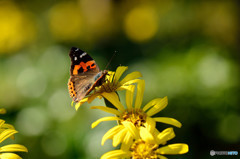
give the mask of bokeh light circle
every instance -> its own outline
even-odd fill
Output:
[[[24,69],[19,75],[17,79],[17,87],[19,88],[19,92],[24,96],[34,98],[41,96],[44,92],[46,88],[47,84],[45,75],[39,70],[38,69],[33,67],[29,67],[29,68]]]
[[[219,129],[218,132],[221,138],[226,141],[231,142],[239,142],[240,140],[240,116],[238,114],[232,113],[227,115],[222,119],[222,120],[219,125]]]
[[[49,25],[51,32],[56,39],[62,41],[73,40],[77,39],[80,35],[82,31],[82,22],[80,10],[77,4],[73,3],[75,2],[65,1],[67,2],[63,2],[59,3],[52,7],[49,13]]]
[[[44,135],[41,141],[42,149],[43,147],[44,152],[50,156],[58,156],[62,155],[65,151],[67,147],[67,141],[66,136],[59,131],[52,131],[54,132],[49,132],[45,134]]]
[[[46,111],[41,107],[35,106],[33,107],[26,108],[22,110],[21,110],[17,116],[16,125],[17,130],[22,134],[28,136],[37,136],[41,134],[47,129],[49,120]]]
[[[215,87],[220,87],[226,84],[229,80],[230,67],[228,61],[219,55],[215,53],[210,53],[202,58],[202,59],[199,63],[197,71],[200,80],[203,85],[210,88]]]
[[[64,49],[64,48],[57,45],[55,45],[46,49],[38,60],[38,67],[48,78],[49,79],[54,82],[58,82],[62,80],[69,71],[70,63],[70,61],[68,55],[68,50]]]
[[[158,26],[157,20],[157,16],[154,10],[154,8],[150,7],[137,7],[132,10],[126,15],[124,23],[124,28],[127,35],[130,39],[136,42],[142,42],[146,41],[150,39],[156,34]]]
[[[75,109],[71,108],[70,106],[71,100],[68,93],[66,89],[61,89],[63,90],[57,90],[50,98],[48,102],[48,108],[49,112],[51,115],[51,117],[58,121],[64,121],[68,120],[72,118],[76,112]]]
[[[35,39],[36,27],[34,21],[30,12],[26,12],[20,9],[16,4],[11,1],[5,0],[1,1],[0,2],[0,34],[1,32],[0,39],[0,54],[3,53],[11,53],[17,51],[28,44],[34,39]]]

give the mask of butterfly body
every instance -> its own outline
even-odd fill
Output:
[[[73,47],[72,47],[69,53],[69,55],[71,59],[70,78],[69,77],[68,85],[69,93],[74,102],[78,102],[84,98],[87,95],[97,86],[101,85],[104,80],[106,75],[107,75],[107,71],[106,70],[102,71],[100,69],[94,60],[85,52],[77,48]]]

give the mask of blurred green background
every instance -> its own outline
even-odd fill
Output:
[[[71,103],[67,88],[67,81],[69,77],[70,60],[68,56],[68,51],[73,45],[89,53],[97,62],[101,69],[104,69],[112,55],[117,52],[110,65],[109,70],[115,70],[117,66],[122,65],[130,66],[128,72],[140,71],[146,81],[146,88],[143,105],[155,97],[169,96],[169,105],[157,115],[173,117],[181,121],[183,125],[181,129],[175,128],[176,136],[170,143],[187,143],[191,149],[188,154],[180,156],[172,156],[168,158],[225,158],[230,156],[209,156],[210,150],[222,151],[237,150],[240,154],[240,82],[239,70],[240,48],[240,29],[239,25],[240,7],[240,1],[235,0],[221,1],[204,1],[185,0],[181,1],[167,0],[152,1],[134,0],[79,0],[72,1],[24,0],[20,1],[6,0],[0,0],[0,106],[7,109],[8,113],[1,118],[14,125],[19,132],[16,136],[16,142],[24,145],[30,150],[23,158],[40,159],[84,159],[99,158],[103,153],[113,149],[109,140],[102,148],[100,144],[101,138],[107,130],[117,123],[113,122],[104,122],[94,129],[90,128],[91,123],[99,118],[110,114],[95,110],[90,110],[91,105],[104,105],[103,100],[96,100],[90,104],[85,104],[76,112]],[[157,125],[160,130],[168,126]]]

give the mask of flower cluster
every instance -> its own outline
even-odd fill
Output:
[[[0,158],[3,159],[21,159],[21,157],[13,152],[28,152],[27,148],[25,146],[17,144],[11,144],[7,145],[0,147]],[[0,143],[1,143],[8,138],[14,139],[14,134],[18,133],[12,125],[8,124],[6,124],[4,120],[0,119]],[[6,110],[4,109],[0,109],[0,114],[5,114],[6,112]]]
[[[108,102],[107,106],[93,106],[92,109],[98,109],[114,115],[114,116],[103,117],[92,123],[92,128],[96,127],[99,124],[104,121],[109,121],[116,120],[118,124],[106,132],[102,139],[102,146],[107,139],[111,139],[114,147],[121,145],[119,150],[114,150],[106,153],[101,157],[102,159],[119,158],[132,158],[139,159],[143,158],[160,159],[167,159],[162,155],[175,154],[183,154],[188,152],[188,145],[181,143],[167,145],[167,141],[168,141],[175,137],[175,134],[172,127],[166,129],[160,132],[156,127],[156,122],[167,124],[180,128],[182,126],[180,122],[173,118],[165,117],[152,117],[168,106],[168,101],[167,97],[159,98],[154,99],[142,107],[143,96],[145,87],[145,81],[138,78],[142,75],[138,72],[132,72],[120,81],[119,80],[121,76],[128,67],[119,66],[115,72],[110,72],[104,83],[99,87],[92,94],[76,104],[76,110],[83,103],[87,101],[90,102],[96,97],[105,98]],[[126,96],[125,100],[126,106],[122,104],[117,93],[120,90],[126,90]]]

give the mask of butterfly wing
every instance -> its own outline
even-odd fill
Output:
[[[89,92],[90,88],[91,90],[93,85],[94,85],[95,79],[94,79],[97,74],[101,71],[95,61],[85,52],[77,48],[73,47],[74,48],[71,48],[69,55],[71,59],[70,78],[68,82],[68,86],[70,95],[72,98],[74,102],[78,102],[84,98]]]
[[[69,53],[69,55],[71,59],[71,65],[70,72],[71,76],[78,75],[85,75],[85,74],[90,72],[91,73],[96,73],[96,74],[101,71],[100,69],[93,58],[85,52],[81,50],[78,48],[72,47]]]
[[[84,98],[88,93],[90,88],[91,88],[94,83],[94,75],[90,76],[71,76],[68,82],[69,93],[72,98],[74,102],[78,102]]]

